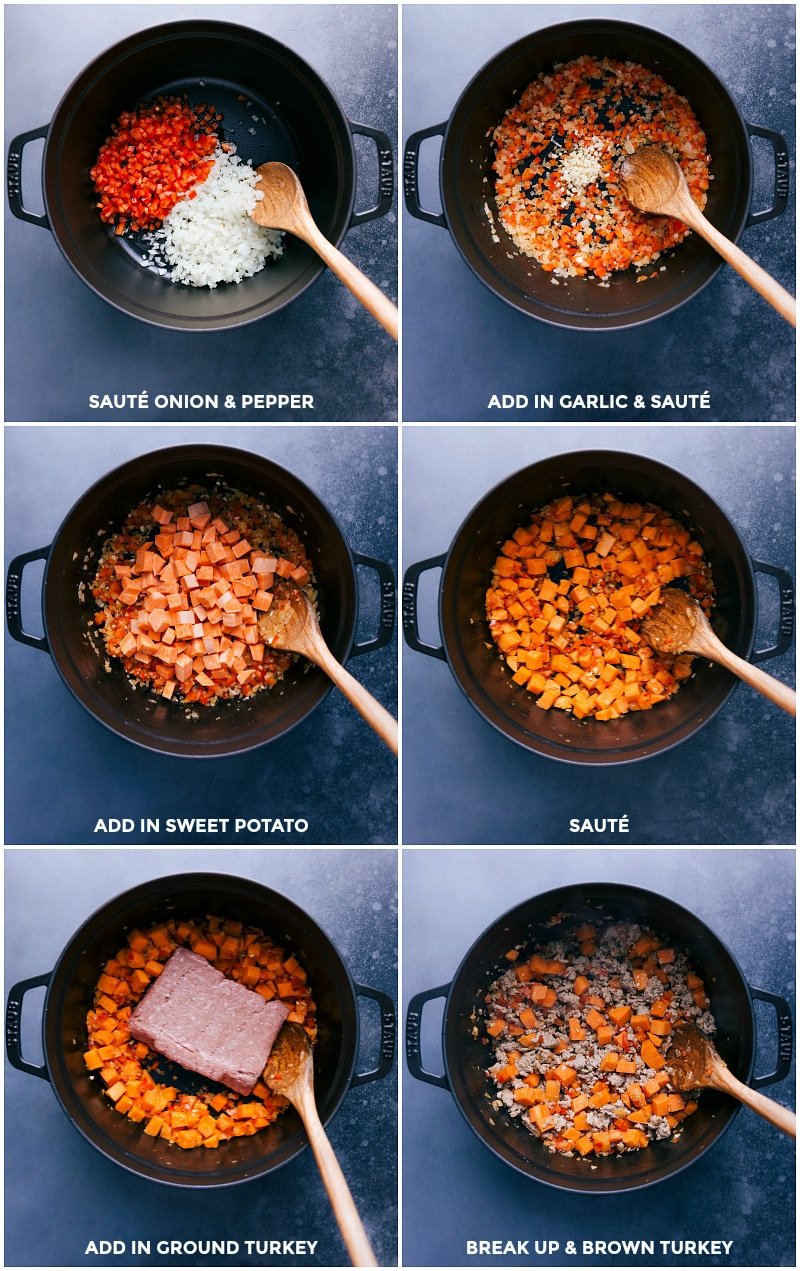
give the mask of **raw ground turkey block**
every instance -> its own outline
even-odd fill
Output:
[[[249,1094],[260,1077],[278,1033],[289,1013],[289,1008],[281,1002],[267,1002],[257,993],[225,977],[200,956],[178,947],[165,963],[164,970],[147,991],[131,1016],[130,1027],[131,1035],[172,1061],[221,1083],[244,1095]]]

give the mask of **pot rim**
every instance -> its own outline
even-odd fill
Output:
[[[728,88],[694,50],[657,28],[616,18],[588,17],[550,24],[513,41],[492,55],[472,77],[459,96],[449,115],[443,135],[439,163],[439,189],[447,229],[461,256],[476,278],[498,298],[518,312],[557,328],[585,332],[605,332],[632,329],[650,323],[677,311],[701,293],[722,268],[724,263],[721,257],[715,261],[709,258],[709,275],[689,293],[666,309],[612,324],[583,319],[578,315],[567,314],[569,321],[547,312],[533,312],[521,303],[495,290],[470,258],[461,240],[461,235],[454,232],[451,208],[454,200],[448,196],[445,172],[448,143],[457,113],[465,106],[480,81],[495,63],[545,36],[561,35],[586,29],[629,32],[636,36],[655,37],[693,59],[702,75],[715,84],[730,106],[738,134],[745,198],[735,230],[729,237],[737,244],[745,227],[753,192],[753,165],[749,139],[744,119],[736,101]]]
[[[746,1020],[751,1052],[746,1074],[740,1077],[747,1085],[752,1077],[755,1063],[757,1038],[755,1014],[750,986],[738,962],[724,941],[698,916],[670,897],[632,884],[595,882],[567,884],[530,897],[499,915],[476,939],[462,958],[450,982],[443,1012],[441,1040],[444,1065],[451,1095],[462,1116],[478,1139],[499,1160],[532,1181],[562,1191],[596,1195],[612,1195],[643,1190],[675,1176],[696,1163],[721,1138],[743,1107],[739,1101],[732,1101],[727,1118],[721,1125],[718,1121],[709,1140],[694,1155],[664,1175],[628,1185],[623,1189],[581,1185],[582,1180],[567,1184],[541,1177],[502,1155],[493,1144],[483,1137],[469,1119],[461,1101],[453,1091],[447,1043],[447,1025],[453,990],[468,960],[481,942],[494,930],[528,905],[547,902],[550,897],[556,898],[566,891],[600,889],[654,900],[680,912],[702,929],[703,938],[709,936],[720,945],[741,981],[748,1012]]]
[[[59,1087],[54,1081],[47,1039],[47,1028],[52,996],[64,961],[106,911],[122,902],[133,893],[159,885],[162,893],[171,890],[170,884],[182,885],[184,889],[234,883],[254,895],[263,892],[300,912],[326,941],[338,959],[338,967],[348,991],[348,1005],[352,1006],[353,1028],[351,1035],[350,1056],[344,1071],[341,1091],[330,1109],[321,1118],[325,1126],[333,1119],[350,1090],[358,1059],[360,1021],[354,980],[337,947],[317,921],[294,900],[261,883],[234,875],[203,871],[194,873],[169,875],[134,885],[103,903],[84,921],[67,942],[55,962],[46,991],[42,1011],[41,1034],[44,1059],[49,1084],[61,1109],[71,1124],[91,1147],[102,1154],[107,1161],[140,1178],[147,1178],[152,1182],[185,1190],[208,1190],[235,1186],[259,1180],[295,1160],[310,1144],[302,1123],[299,1129],[300,1144],[283,1159],[245,1176],[210,1182],[191,1182],[165,1178],[153,1178],[127,1161],[110,1157],[103,1146],[92,1138],[84,1126],[75,1119],[66,1104]]]
[[[51,660],[55,665],[61,679],[79,705],[90,713],[93,719],[117,737],[148,752],[184,760],[210,760],[248,753],[285,737],[308,718],[333,689],[333,682],[320,672],[320,692],[302,716],[285,726],[277,735],[264,737],[246,748],[229,753],[212,749],[189,752],[162,748],[114,727],[111,721],[100,717],[80,698],[53,651],[47,601],[48,587],[55,549],[69,521],[79,508],[92,498],[99,488],[128,468],[132,471],[143,462],[156,459],[165,461],[182,456],[200,459],[207,453],[213,463],[254,461],[265,464],[303,487],[304,494],[329,518],[339,535],[348,565],[354,600],[352,610],[343,641],[344,655],[341,661],[346,661],[352,649],[357,628],[359,603],[358,579],[353,551],[337,519],[320,497],[290,470],[255,452],[236,447],[214,444],[194,443],[167,447],[136,456],[111,469],[95,481],[72,505],[53,536],[48,550],[42,579],[41,604],[43,627]]]
[[[325,266],[319,258],[309,261],[307,281],[265,313],[257,307],[250,315],[232,314],[227,320],[211,319],[187,326],[149,316],[149,310],[143,307],[135,311],[100,288],[83,273],[67,251],[60,233],[55,231],[49,187],[48,159],[55,163],[54,144],[61,145],[64,133],[69,131],[73,107],[67,112],[68,100],[76,93],[80,102],[107,71],[124,62],[128,56],[164,39],[193,33],[253,39],[266,43],[289,60],[300,64],[304,72],[329,99],[341,128],[341,141],[349,163],[351,179],[341,228],[331,240],[338,248],[350,228],[356,197],[356,155],[349,118],[336,95],[315,69],[290,47],[268,34],[242,24],[203,18],[184,19],[149,27],[124,37],[96,55],[75,77],[62,95],[51,117],[44,143],[41,168],[41,185],[45,211],[51,232],[62,255],[78,278],[99,298],[127,317],[136,319],[159,329],[190,333],[220,332],[246,326],[278,313],[307,291],[324,272]],[[56,123],[62,136],[54,139],[53,134]],[[98,230],[103,231],[102,223],[98,221]]]
[[[588,758],[579,756],[576,752],[555,753],[540,751],[521,738],[504,730],[497,721],[487,716],[476,702],[455,670],[448,643],[444,612],[445,584],[455,549],[471,520],[507,483],[540,466],[558,459],[612,462],[619,457],[639,459],[650,467],[658,467],[670,478],[692,487],[691,493],[699,495],[713,504],[723,517],[741,553],[741,560],[752,600],[752,613],[745,657],[749,659],[754,646],[756,633],[758,594],[752,559],[738,531],[724,510],[711,495],[685,474],[665,463],[633,451],[609,450],[581,450],[549,455],[509,474],[493,485],[478,501],[463,519],[448,548],[442,564],[437,601],[437,612],[443,652],[452,676],[467,699],[483,720],[503,736],[533,754],[561,763],[582,767],[619,767],[656,758],[688,740],[688,736],[679,736],[652,751],[618,758]],[[716,706],[708,712],[689,736],[694,736],[716,716],[739,685],[739,680],[732,678]]]

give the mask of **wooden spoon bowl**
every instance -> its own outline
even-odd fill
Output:
[[[635,207],[642,211],[679,220],[703,237],[738,273],[792,325],[796,327],[796,304],[794,298],[763,269],[710,223],[693,199],[682,171],[674,159],[659,146],[643,146],[623,161],[619,169],[620,185],[625,196]]]
[[[722,665],[792,716],[796,716],[796,694],[791,688],[741,658],[726,647],[714,632],[705,614],[693,597],[677,588],[666,588],[661,595],[661,600],[641,623],[641,633],[654,650],[663,654],[675,654],[689,652],[703,656]]]
[[[674,1090],[681,1092],[710,1088],[725,1092],[750,1107],[764,1118],[792,1137],[796,1137],[796,1119],[794,1113],[758,1092],[751,1089],[732,1074],[711,1041],[693,1024],[683,1023],[676,1026],[666,1056],[666,1070]]]
[[[393,338],[397,341],[399,320],[396,306],[350,261],[322,234],[313,218],[300,180],[292,169],[280,162],[268,162],[257,168],[258,180],[256,188],[262,196],[251,213],[251,218],[258,224],[268,228],[288,232],[302,239],[314,250],[355,297],[376,319]]]
[[[275,589],[275,598],[268,612],[260,614],[258,621],[259,633],[264,642],[272,647],[296,653],[309,659],[327,674],[366,721],[378,734],[394,754],[398,753],[398,722],[334,657],[323,637],[316,613],[307,596],[297,586],[285,586]]]

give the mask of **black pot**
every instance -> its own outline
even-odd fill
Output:
[[[322,632],[338,662],[382,647],[390,641],[394,625],[395,585],[389,565],[351,550],[331,512],[297,477],[261,456],[222,446],[197,445],[160,450],[130,461],[105,476],[86,492],[65,518],[51,546],[20,555],[10,563],[7,581],[7,620],[13,638],[51,653],[59,673],[80,704],[114,733],[150,750],[180,757],[215,757],[240,753],[279,738],[304,719],[331,690],[329,677],[299,658],[275,689],[199,712],[199,718],[190,718],[183,706],[132,688],[120,662],[112,659],[110,674],[90,637],[94,607],[89,587],[105,534],[116,528],[142,499],[193,481],[222,484],[259,497],[299,534],[314,564]],[[357,564],[376,570],[381,585],[381,615],[377,637],[355,644],[358,614]],[[40,559],[46,562],[42,587],[43,638],[24,631],[21,614],[21,587],[25,565]]]
[[[667,271],[640,287],[634,270],[613,273],[609,286],[600,288],[586,278],[560,279],[557,287],[533,259],[520,253],[498,219],[493,193],[491,134],[526,85],[555,64],[586,54],[634,61],[656,72],[688,99],[706,134],[713,175],[705,214],[722,233],[736,242],[744,228],[775,217],[786,209],[789,189],[789,157],[785,139],[767,128],[745,123],[727,89],[698,57],[673,39],[649,28],[615,20],[589,18],[549,27],[524,37],[500,52],[481,69],[462,93],[448,121],[414,133],[406,144],[404,160],[405,202],[411,215],[448,228],[455,244],[478,278],[499,297],[523,313],[559,326],[583,330],[603,330],[640,325],[674,310],[698,293],[723,265],[719,256],[695,234],[663,259]],[[442,214],[424,210],[418,192],[418,156],[423,140],[437,136],[443,137],[439,169]],[[765,137],[773,148],[776,182],[771,207],[751,211],[753,171],[750,137]],[[495,209],[491,222],[483,205]]]
[[[742,657],[762,661],[785,652],[790,645],[794,618],[794,590],[786,570],[752,559],[725,513],[704,491],[680,473],[646,457],[621,452],[587,451],[549,457],[503,480],[477,504],[458,531],[447,553],[415,564],[406,571],[403,590],[403,620],[406,642],[415,650],[447,661],[460,688],[480,714],[505,736],[528,749],[554,759],[583,764],[618,764],[639,760],[670,749],[698,731],[722,706],[739,681],[719,665],[696,659],[693,674],[676,695],[650,711],[633,712],[616,721],[578,720],[571,715],[537,708],[534,697],[518,687],[492,641],[485,615],[485,595],[499,546],[532,510],[565,493],[586,494],[610,491],[631,502],[652,502],[674,515],[700,540],[710,564],[715,585],[714,627],[722,641]],[[776,644],[753,653],[757,616],[756,571],[774,576],[780,586],[780,622]],[[442,569],[439,597],[440,648],[421,642],[417,622],[417,590],[421,574],[436,567]]]
[[[93,60],[68,89],[49,124],[14,138],[9,149],[8,188],[11,211],[19,218],[50,229],[68,263],[93,291],[121,311],[155,325],[175,330],[212,331],[243,325],[278,311],[304,292],[324,270],[319,257],[300,240],[287,235],[283,256],[246,281],[210,289],[172,284],[141,263],[142,251],[100,221],[89,171],[119,114],[158,94],[187,95],[195,104],[205,100],[223,113],[225,137],[235,142],[242,157],[258,165],[267,159],[284,161],[298,172],[315,218],[324,235],[338,245],[350,227],[387,214],[394,194],[392,141],[382,131],[349,120],[329,88],[299,56],[270,37],[230,23],[191,20],[155,27],[129,37]],[[368,136],[376,143],[379,167],[379,199],[375,207],[355,212],[356,165],[352,134]],[[33,214],[22,206],[22,153],[27,142],[45,137],[42,172],[45,215]]]
[[[697,917],[668,898],[625,884],[589,883],[562,887],[525,901],[496,920],[473,944],[450,983],[415,995],[408,1007],[406,1042],[408,1067],[415,1078],[450,1090],[462,1115],[479,1138],[497,1157],[531,1179],[564,1189],[595,1194],[627,1191],[660,1182],[694,1163],[721,1136],[740,1109],[739,1102],[713,1091],[703,1091],[698,1110],[683,1123],[679,1140],[655,1142],[645,1150],[612,1157],[592,1157],[590,1162],[549,1152],[525,1127],[492,1109],[488,1096],[494,1097],[495,1087],[485,1073],[489,1058],[487,1048],[472,1032],[475,1010],[481,1011],[486,990],[508,964],[503,954],[519,942],[552,941],[560,930],[551,920],[560,913],[566,922],[597,921],[600,917],[643,924],[687,951],[693,968],[703,977],[718,1029],[714,1044],[734,1074],[754,1089],[783,1080],[789,1073],[793,1048],[792,1020],[789,1005],[779,996],[750,987],[728,948]],[[766,1001],[775,1009],[778,1026],[778,1061],[774,1072],[753,1077],[757,1032],[752,1000]],[[442,1032],[443,1076],[424,1070],[420,1050],[421,1018],[426,1001],[445,998]]]
[[[285,896],[254,882],[226,875],[198,873],[172,876],[139,885],[110,901],[90,917],[69,941],[52,972],[17,983],[10,991],[6,1019],[7,1056],[13,1067],[49,1081],[63,1110],[82,1135],[109,1160],[151,1180],[183,1187],[222,1187],[264,1176],[294,1158],[308,1144],[305,1132],[295,1110],[289,1110],[256,1136],[234,1139],[213,1151],[180,1151],[165,1141],[144,1136],[141,1127],[114,1111],[97,1078],[91,1079],[82,1058],[86,1045],[86,1016],[103,963],[117,951],[130,929],[175,917],[191,918],[213,913],[259,927],[275,938],[285,939],[308,972],[318,1010],[319,1035],[314,1051],[315,1087],[321,1120],[331,1120],[349,1089],[385,1077],[392,1068],[395,1032],[394,1006],[387,994],[354,983],[337,950],[314,920]],[[46,985],[42,1022],[44,1065],[36,1065],[23,1058],[20,1040],[22,1005],[27,990]],[[367,1072],[356,1072],[359,1036],[359,996],[377,1001],[381,1015],[381,1047],[377,1067]],[[196,1078],[174,1064],[171,1078],[191,1084]]]

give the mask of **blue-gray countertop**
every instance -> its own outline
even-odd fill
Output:
[[[21,421],[233,420],[385,421],[397,416],[397,354],[392,340],[329,272],[282,312],[245,327],[220,333],[186,333],[157,329],[115,310],[90,291],[68,266],[50,232],[14,219],[6,206],[6,419]],[[6,9],[6,140],[48,123],[72,80],[102,51],[136,31],[193,16],[239,24],[270,35],[305,59],[334,92],[348,118],[384,130],[395,141],[397,130],[397,11],[395,5],[166,5],[16,5]],[[387,293],[397,297],[397,201],[387,216],[354,228],[344,239],[342,250]],[[225,394],[284,393],[313,394],[315,408],[157,409],[156,394]],[[359,138],[357,208],[374,207],[379,175],[375,145]],[[149,409],[89,410],[89,394],[137,393],[149,391]],[[41,211],[38,172],[42,146],[32,144],[23,165],[27,206]]]
[[[65,1118],[48,1083],[6,1066],[6,1256],[6,1266],[217,1265],[350,1265],[310,1152],[306,1150],[278,1171],[237,1187],[181,1190],[149,1182],[114,1165],[90,1146]],[[332,940],[354,980],[396,997],[396,852],[376,850],[265,851],[61,850],[11,850],[6,853],[6,985],[51,970],[75,931],[93,911],[131,886],[176,873],[207,870],[252,879],[285,895],[306,911]],[[329,1126],[330,1137],[381,1265],[396,1264],[396,1077],[392,1075],[349,1092]],[[234,1256],[169,1256],[156,1253],[156,1240],[239,1240],[241,1251]],[[245,1239],[298,1239],[319,1241],[313,1257],[247,1256]],[[358,1072],[375,1068],[381,1039],[375,1007],[362,1001]],[[23,1017],[23,1055],[41,1064],[41,990],[27,997]],[[85,1253],[89,1240],[125,1240],[126,1254],[102,1257]],[[131,1239],[151,1239],[151,1256],[130,1256]]]
[[[32,844],[109,842],[115,837],[93,834],[98,817],[111,817],[171,817],[306,818],[309,826],[305,833],[222,832],[198,837],[199,842],[387,843],[396,841],[396,760],[335,688],[297,728],[268,746],[229,758],[195,761],[147,752],[107,731],[81,707],[66,688],[49,654],[6,640],[6,842]],[[233,446],[265,456],[293,472],[328,505],[351,548],[388,562],[394,571],[396,556],[396,429],[388,427],[319,428],[210,426],[198,430],[176,427],[6,427],[6,558],[50,544],[71,507],[99,477],[132,457],[172,445],[206,442]],[[395,642],[352,661],[351,670],[386,707],[395,710],[397,663]],[[377,578],[371,570],[359,569],[360,605],[358,638],[365,641],[378,631],[380,600]],[[27,630],[40,631],[41,566],[30,566],[31,577],[23,590],[23,621]],[[128,842],[186,842],[186,835],[136,834],[122,836]]]
[[[469,704],[444,663],[404,648],[403,838],[406,843],[492,844],[592,842],[761,844],[794,843],[794,726],[790,717],[740,683],[719,713],[700,731],[673,750],[632,765],[599,769],[559,763],[528,752],[496,732]],[[599,447],[644,455],[678,469],[716,500],[740,534],[747,551],[756,559],[794,570],[794,429],[790,427],[547,427],[406,427],[403,434],[404,567],[447,551],[459,527],[474,505],[501,479],[546,456]],[[763,577],[758,583],[759,607],[757,647],[773,646],[777,629],[776,588]],[[439,571],[423,577],[420,599],[423,639],[438,645],[435,600]],[[569,820],[616,818],[629,816],[629,833],[570,833]],[[779,679],[793,683],[792,649],[763,666]]]
[[[794,1145],[789,1138],[745,1108],[711,1149],[688,1169],[652,1187],[623,1195],[590,1196],[563,1192],[523,1177],[494,1157],[467,1126],[449,1092],[414,1080],[405,1072],[403,1092],[403,1253],[406,1266],[794,1266]],[[618,882],[661,893],[689,909],[728,946],[749,984],[792,1000],[794,991],[794,899],[795,855],[793,850],[531,851],[410,849],[403,853],[404,997],[449,983],[470,947],[507,909],[551,888],[578,882]],[[584,1256],[581,1241],[731,1240],[730,1255],[687,1256],[655,1248],[655,1254]],[[441,1003],[433,1001],[423,1012],[423,1058],[427,1071],[441,1074]],[[758,1042],[756,1073],[774,1071],[777,1048],[775,1018],[772,1009],[757,1003]],[[528,1257],[466,1257],[466,1239],[531,1240]],[[792,1075],[764,1091],[785,1105],[792,1104]],[[533,1239],[559,1241],[559,1250],[548,1256],[534,1253]],[[578,1255],[564,1253],[567,1240],[577,1241]]]
[[[405,305],[403,415],[409,421],[596,419],[786,421],[795,417],[794,338],[791,328],[729,268],[723,268],[703,292],[680,309],[646,326],[614,332],[574,332],[549,326],[517,312],[491,293],[468,268],[445,228],[415,220],[404,211],[403,290]],[[533,31],[579,18],[608,17],[648,26],[675,38],[705,61],[728,89],[746,120],[783,133],[794,159],[795,12],[792,5],[611,5],[606,10],[593,5],[411,5],[403,10],[403,143],[413,131],[446,121],[470,80],[498,51]],[[740,245],[791,291],[794,286],[794,197],[783,217],[744,230]],[[634,409],[634,394],[710,394],[710,409]],[[421,162],[422,205],[438,211],[438,138],[424,143]],[[560,394],[629,394],[627,410],[559,408]],[[754,148],[756,207],[768,206],[773,187],[773,168],[766,141]],[[527,394],[529,406],[504,412],[488,407],[494,394]],[[554,394],[555,408],[536,409],[534,394]]]

